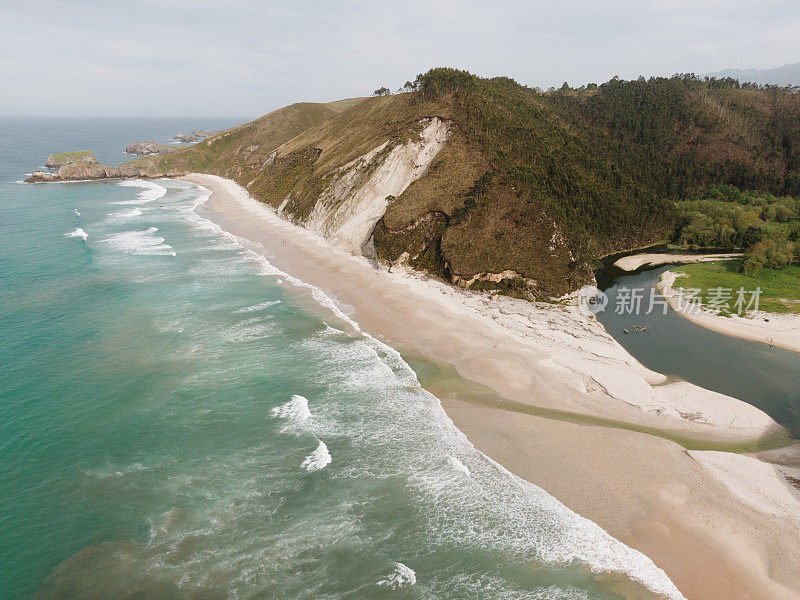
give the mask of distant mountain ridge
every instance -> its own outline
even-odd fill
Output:
[[[707,73],[703,76],[722,78],[728,77],[736,79],[742,83],[748,82],[763,85],[775,85],[783,87],[788,86],[800,86],[800,62],[797,62],[770,69],[725,69],[717,72]]]

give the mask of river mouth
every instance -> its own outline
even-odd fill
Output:
[[[605,310],[598,312],[597,317],[607,331],[633,356],[646,367],[669,376],[680,378],[702,387],[734,397],[760,408],[788,430],[794,438],[800,437],[800,354],[760,343],[736,338],[706,329],[682,317],[666,306],[654,287],[662,273],[675,265],[661,265],[627,272],[614,266],[614,262],[629,252],[606,258],[596,273],[598,287],[609,297]],[[636,252],[665,252],[662,246]],[[638,308],[631,300],[632,295],[641,298]]]

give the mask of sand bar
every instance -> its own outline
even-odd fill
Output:
[[[722,260],[733,259],[741,257],[741,253],[709,254],[675,254],[653,253],[643,253],[623,257],[617,260],[613,265],[624,271],[634,271],[645,266],[656,266],[666,264],[689,264]]]
[[[413,353],[453,366],[460,376],[479,383],[518,406],[541,406],[601,416],[718,439],[744,439],[775,426],[765,414],[724,395],[708,395],[701,388],[672,389],[664,377],[637,364],[593,318],[582,317],[570,306],[539,307],[507,299],[493,300],[403,272],[391,274],[329,247],[323,240],[280,219],[229,180],[196,174],[187,179],[213,191],[213,195],[200,212],[224,229],[256,243],[273,265],[327,292],[365,330],[403,352]],[[613,536],[653,558],[689,599],[800,598],[800,523],[764,513],[732,493],[728,486],[675,443],[644,433],[551,420],[506,407],[502,409],[460,392],[458,387],[444,380],[431,388],[457,426],[484,452],[514,473],[542,487],[572,509],[602,526]],[[708,413],[702,421],[682,417],[676,398]],[[727,428],[716,420],[723,414],[740,418],[739,427]]]

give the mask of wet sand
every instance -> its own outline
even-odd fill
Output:
[[[200,212],[229,232],[262,245],[258,249],[277,267],[328,292],[363,329],[402,352],[452,367],[458,374],[425,384],[441,400],[449,416],[478,448],[516,474],[536,484],[625,543],[645,553],[664,569],[688,599],[800,598],[800,502],[795,520],[767,513],[746,502],[679,445],[667,439],[623,429],[547,419],[508,407],[500,408],[468,391],[470,386],[524,407],[543,407],[672,431],[703,439],[742,441],[771,430],[775,424],[763,413],[730,397],[682,388],[664,392],[665,378],[640,366],[592,319],[582,321],[567,307],[548,307],[531,313],[513,303],[492,301],[405,273],[390,274],[332,248],[316,236],[283,221],[248,197],[232,182],[209,176],[193,175],[186,179],[209,188],[214,193]],[[707,422],[682,417],[681,411],[668,411],[689,396],[700,409],[711,402]],[[720,420],[731,415],[740,419],[740,427],[726,428]],[[512,324],[527,318],[522,335]],[[649,393],[647,403],[629,402]],[[472,304],[490,304],[482,313]]]

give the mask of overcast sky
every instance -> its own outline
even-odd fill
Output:
[[[464,0],[425,1],[335,0],[326,2],[251,0],[128,0],[78,1],[0,0],[0,115],[178,115],[254,117],[295,101],[323,101],[368,94],[382,85],[394,88],[434,66],[455,66],[482,75],[507,75],[526,85],[544,87],[605,81],[613,76],[668,75],[677,72],[703,73],[728,68],[769,68],[800,60],[800,2],[794,0],[565,0],[558,1]]]

